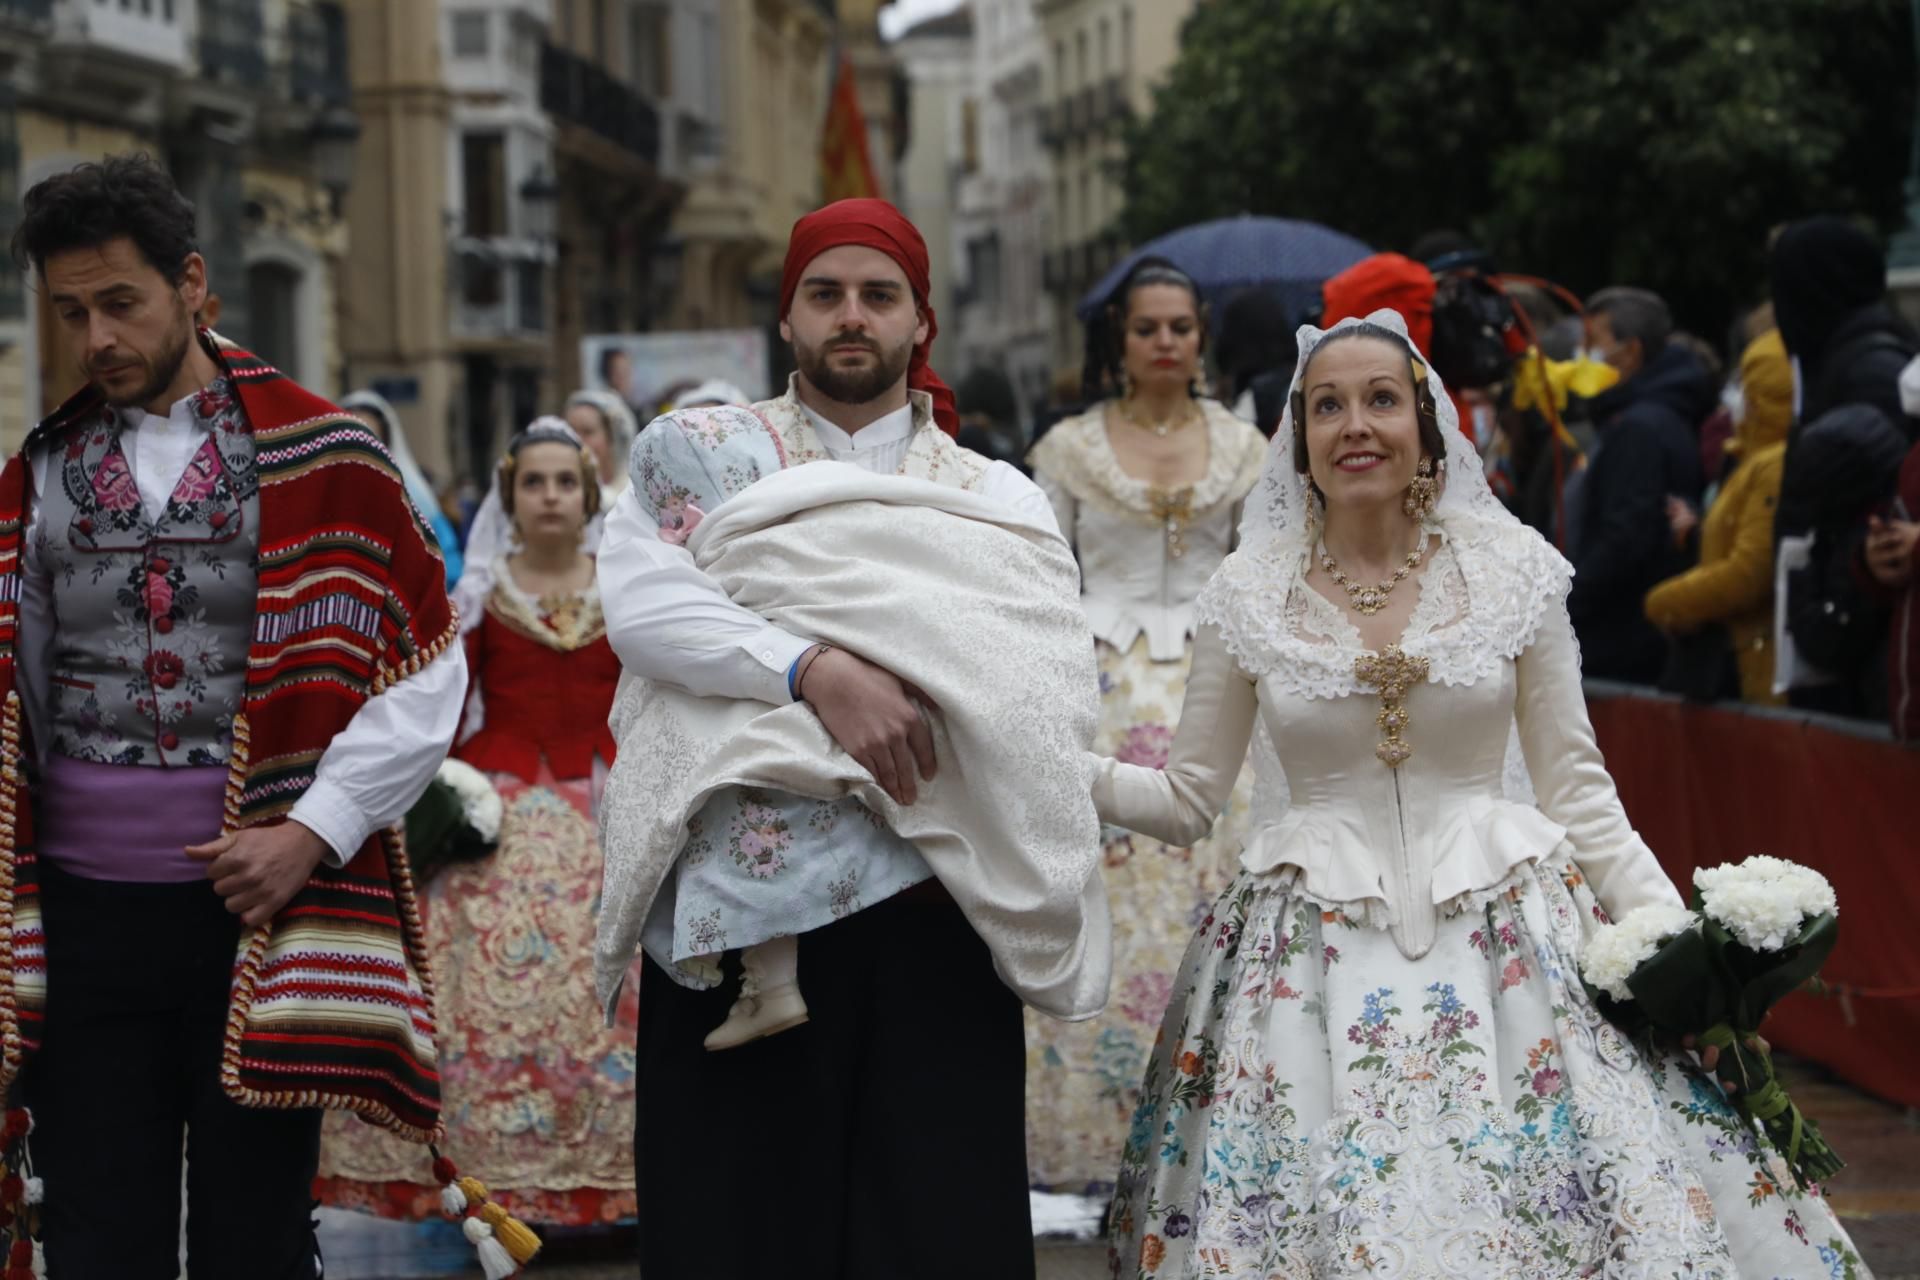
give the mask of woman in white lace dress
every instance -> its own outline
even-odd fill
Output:
[[[1102,717],[1095,750],[1150,768],[1165,762],[1191,659],[1194,598],[1231,547],[1242,501],[1258,476],[1266,440],[1217,402],[1194,394],[1204,354],[1205,322],[1196,289],[1184,273],[1149,258],[1120,285],[1107,312],[1089,323],[1085,395],[1095,407],[1054,427],[1034,448],[1028,460],[1082,566],[1082,601],[1097,640]],[[1108,1013],[1090,1022],[1066,1024],[1028,1014],[1028,1115],[1030,1178],[1035,1187],[1104,1195],[1134,1107],[1145,1062],[1190,930],[1234,873],[1246,807],[1244,786],[1229,801],[1226,818],[1210,837],[1168,844],[1108,830],[1103,861],[1113,923],[1114,967]]]
[[[1867,1271],[1824,1200],[1797,1188],[1777,1153],[1729,1108],[1716,1086],[1680,1056],[1649,1060],[1597,1013],[1577,977],[1577,959],[1596,920],[1680,897],[1623,813],[1588,721],[1565,599],[1571,572],[1559,555],[1495,503],[1440,384],[1416,359],[1394,312],[1301,332],[1302,362],[1270,462],[1250,500],[1241,544],[1201,594],[1193,676],[1166,771],[1108,763],[1095,791],[1104,818],[1179,844],[1205,833],[1228,794],[1257,719],[1278,751],[1256,749],[1255,818],[1240,872],[1189,946],[1127,1143],[1112,1218],[1114,1274],[1127,1277],[1247,1276],[1702,1277],[1862,1277]]]

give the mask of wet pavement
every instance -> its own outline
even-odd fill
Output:
[[[1920,1111],[1910,1111],[1864,1095],[1815,1067],[1792,1063],[1784,1072],[1793,1096],[1849,1164],[1830,1190],[1830,1199],[1877,1280],[1920,1280]],[[403,1280],[424,1276],[479,1276],[478,1268],[464,1269],[469,1254],[455,1235],[429,1259],[413,1247],[405,1263],[398,1261],[406,1228],[329,1212],[323,1232],[330,1280]],[[591,1240],[559,1242],[531,1268],[528,1280],[629,1280],[636,1275],[632,1231],[616,1231]],[[1036,1247],[1040,1280],[1104,1280],[1105,1245],[1043,1242]]]

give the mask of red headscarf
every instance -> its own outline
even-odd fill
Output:
[[[913,349],[908,370],[908,388],[925,392],[932,398],[935,423],[950,436],[958,435],[959,421],[953,393],[929,365],[930,349],[938,331],[935,314],[928,301],[930,285],[928,250],[920,233],[891,203],[871,197],[840,200],[799,219],[793,227],[783,269],[779,315],[788,315],[804,269],[813,259],[833,248],[850,245],[872,248],[887,254],[902,268],[927,325],[927,339]]]
[[[1398,311],[1405,320],[1409,335],[1422,356],[1429,357],[1436,283],[1427,266],[1396,253],[1380,253],[1361,260],[1324,283],[1321,327],[1329,327],[1340,319],[1361,318],[1377,309],[1385,308]]]
[[[1323,309],[1320,324],[1324,328],[1346,318],[1362,318],[1381,307],[1397,311],[1403,318],[1419,356],[1431,361],[1432,314],[1438,288],[1432,273],[1426,265],[1396,253],[1379,253],[1363,259],[1323,284]],[[1448,389],[1463,431],[1471,439],[1477,434],[1471,405],[1458,392]]]

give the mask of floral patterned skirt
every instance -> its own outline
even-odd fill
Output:
[[[544,774],[538,786],[504,774],[491,777],[505,805],[499,848],[490,858],[441,872],[421,896],[434,977],[447,1154],[461,1170],[485,1181],[494,1199],[529,1222],[554,1225],[610,1223],[636,1217],[633,1157],[638,974],[624,984],[615,1027],[605,1027],[593,983],[593,946],[601,883],[601,858],[588,780],[555,782]],[[429,1219],[442,1214],[426,1151],[341,1112],[327,1115],[316,1194],[325,1204],[394,1218]]]
[[[1432,951],[1409,961],[1385,931],[1355,923],[1291,890],[1289,874],[1242,875],[1222,896],[1189,947],[1129,1134],[1111,1222],[1115,1277],[1469,1276],[1489,1280],[1601,1276],[1856,1280],[1869,1274],[1824,1199],[1798,1189],[1776,1152],[1738,1119],[1715,1086],[1678,1058],[1650,1062],[1594,1010],[1577,978],[1573,959],[1598,905],[1561,848],[1557,869],[1526,864],[1482,906],[1442,919]]]
[[[1245,831],[1250,773],[1244,772],[1227,809],[1208,838],[1189,848],[1177,848],[1113,827],[1105,831],[1103,872],[1112,916],[1113,969],[1108,1009],[1099,1018],[1067,1024],[1027,1011],[1029,1178],[1033,1186],[1055,1191],[1105,1193],[1112,1185],[1152,1038],[1173,987],[1173,977],[1193,927],[1236,872]],[[1102,714],[1093,751],[1150,767],[1164,767],[1185,694],[1192,647],[1179,662],[1152,662],[1143,635],[1124,653],[1103,642],[1097,643]]]

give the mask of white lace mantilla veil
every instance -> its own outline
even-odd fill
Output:
[[[1327,329],[1302,324],[1297,334],[1300,353],[1282,417],[1261,474],[1244,504],[1236,552],[1205,587],[1196,605],[1199,621],[1220,626],[1230,650],[1249,673],[1258,677],[1287,658],[1247,633],[1283,628],[1287,589],[1292,587],[1295,567],[1309,551],[1309,476],[1296,465],[1293,402],[1315,348],[1331,337],[1366,323],[1393,332],[1414,350],[1401,314],[1381,308],[1360,319],[1345,319]],[[1435,681],[1459,684],[1524,649],[1549,598],[1565,596],[1572,567],[1495,498],[1486,480],[1482,458],[1460,430],[1457,412],[1436,371],[1421,357],[1446,451],[1441,466],[1442,494],[1430,518],[1455,545],[1493,540],[1521,553],[1499,585],[1514,606],[1516,625],[1466,628],[1484,661],[1434,672]],[[1252,747],[1256,775],[1252,806],[1252,830],[1280,820],[1290,804],[1284,771],[1262,717]],[[1508,798],[1530,806],[1536,799],[1521,751],[1517,723],[1510,732],[1503,787]]]

